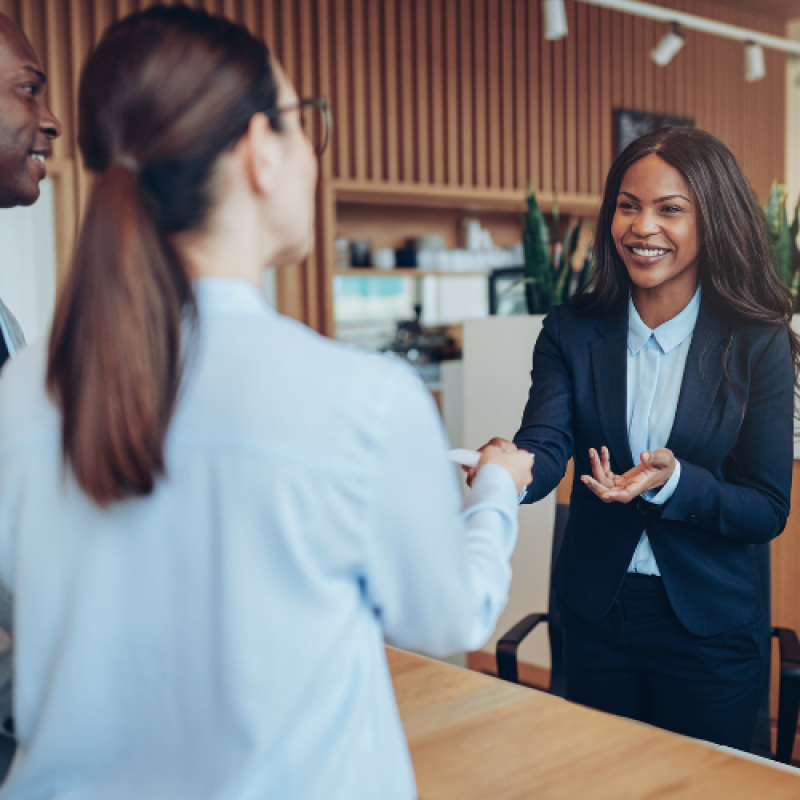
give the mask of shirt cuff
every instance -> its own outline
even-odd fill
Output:
[[[672,497],[678,485],[680,477],[681,471],[680,461],[676,459],[675,464],[675,468],[670,478],[659,491],[651,490],[642,494],[643,498],[654,505],[663,505]]]
[[[504,521],[502,528],[502,538],[504,550],[509,558],[516,541],[518,508],[516,487],[509,472],[497,464],[486,464],[479,471],[473,484],[472,490],[465,500],[462,517],[466,521],[486,511],[493,511],[499,514]]]
[[[477,474],[470,493],[468,494],[464,504],[464,512],[468,515],[487,509],[498,510],[516,515],[516,490],[513,479],[507,470],[496,464],[485,464]]]

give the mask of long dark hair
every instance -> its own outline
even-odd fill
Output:
[[[769,323],[784,325],[789,333],[796,383],[800,372],[800,339],[790,326],[795,303],[790,290],[781,283],[774,269],[763,216],[752,190],[737,160],[725,144],[712,135],[699,129],[677,127],[658,130],[634,141],[616,158],[607,177],[594,245],[596,266],[593,279],[587,291],[572,300],[580,311],[600,315],[620,313],[627,304],[631,287],[629,276],[615,245],[611,231],[621,183],[631,165],[652,153],[681,173],[694,191],[699,212],[700,243],[698,269],[703,299],[727,325],[730,333],[722,355],[725,359],[734,328],[744,323]]]
[[[79,142],[85,165],[96,175],[68,277],[56,307],[49,347],[47,388],[62,410],[62,451],[82,489],[100,506],[130,496],[149,494],[164,471],[164,443],[182,379],[182,320],[197,318],[191,278],[170,242],[171,234],[202,228],[214,203],[214,168],[221,153],[232,148],[247,130],[253,114],[276,108],[279,84],[267,48],[242,27],[197,10],[180,6],[156,7],[128,17],[110,27],[84,67],[79,94]]]

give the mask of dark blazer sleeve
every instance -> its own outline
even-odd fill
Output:
[[[746,543],[765,543],[779,535],[784,529],[789,511],[793,454],[794,374],[788,331],[781,327],[771,338],[751,373],[749,386],[743,388],[747,395],[746,405],[736,445],[722,468],[722,479],[718,479],[711,471],[681,459],[681,477],[675,492],[663,509],[660,519],[688,522],[716,535]]]
[[[573,452],[573,383],[560,342],[560,323],[561,307],[556,307],[545,319],[534,349],[531,376],[531,387],[519,430],[513,440],[517,446],[534,454],[533,479],[522,502],[531,503],[540,500],[551,492],[562,479]]]

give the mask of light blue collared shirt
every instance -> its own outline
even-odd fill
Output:
[[[666,447],[675,418],[688,353],[700,306],[700,287],[692,299],[678,315],[652,330],[644,324],[631,298],[629,302],[627,354],[627,426],[631,453],[635,465],[641,463],[641,452]],[[645,530],[642,535],[628,568],[629,572],[656,575],[661,575]],[[680,463],[676,461],[676,468],[668,481],[658,492],[652,491],[644,493],[644,498],[650,502],[659,505],[666,503],[673,494],[680,479]]]
[[[33,345],[7,364],[0,381],[0,573],[15,599],[15,720],[20,749],[0,798],[79,797],[88,800],[279,798],[283,800],[411,800],[417,796],[411,762],[384,653],[384,636],[398,646],[442,654],[479,648],[491,634],[506,601],[517,529],[516,489],[509,473],[495,464],[483,467],[464,506],[440,420],[430,395],[405,364],[338,345],[271,311],[253,287],[241,281],[207,280],[198,284],[199,333],[165,445],[166,475],[149,495],[99,508],[80,491],[61,459],[60,416],[45,390],[47,343]]]

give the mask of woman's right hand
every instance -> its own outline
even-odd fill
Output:
[[[518,494],[531,483],[533,458],[531,454],[524,450],[520,450],[510,441],[497,437],[479,449],[482,455],[477,467],[465,468],[467,475],[467,483],[471,487],[477,472],[486,464],[490,463],[499,465],[508,471],[514,481]]]

